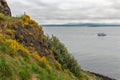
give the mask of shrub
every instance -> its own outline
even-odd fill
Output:
[[[55,63],[56,67],[58,70],[62,70],[61,65],[57,60]]]
[[[5,20],[5,15],[1,13],[0,14],[0,21],[3,20]]]
[[[23,26],[21,27],[25,27],[29,25],[38,26],[38,23],[30,18],[30,16],[29,16],[25,14],[25,15],[22,16],[22,19],[19,20],[19,23]]]
[[[19,35],[19,39],[22,40],[24,39],[24,36],[23,35]]]
[[[0,33],[0,38],[4,36]],[[1,32],[1,31],[0,31]]]
[[[8,35],[12,35],[16,32],[13,30],[7,29],[6,32]]]
[[[29,55],[29,51],[21,45],[15,40],[8,39],[7,41],[6,39],[6,43],[10,44],[9,45],[9,47],[8,47],[11,51],[11,55],[13,55],[17,53],[21,53],[21,55],[25,57]]]
[[[15,53],[18,51],[19,45],[15,40],[12,40],[10,39],[5,41],[9,44],[9,50],[10,48],[12,52]]]
[[[45,56],[41,57],[36,51],[34,54],[33,52],[33,56],[39,63],[40,61],[40,65],[43,67],[46,67],[50,69],[51,68],[52,68],[48,62]]]
[[[21,27],[25,27],[24,24],[23,20],[21,19],[18,20],[18,21],[21,26]]]
[[[26,49],[23,45],[19,44],[16,40],[8,39],[4,40],[4,38],[2,37],[0,37],[0,42],[1,46],[0,44],[0,49],[2,52],[10,55],[13,56],[17,54],[18,54],[24,57],[28,58],[30,54],[29,53],[28,49]]]
[[[61,43],[57,37],[53,36],[51,37],[53,38],[49,38],[49,44],[51,48],[52,49],[56,60],[60,62],[61,65],[62,63],[62,68],[65,69],[69,69],[75,76],[79,78],[81,76],[80,69],[81,71],[80,67],[77,62],[74,58],[74,57],[70,55],[70,54],[66,48],[63,43]]]

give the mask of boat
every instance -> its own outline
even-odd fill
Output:
[[[101,36],[106,36],[106,34],[104,33],[99,33],[96,35]]]

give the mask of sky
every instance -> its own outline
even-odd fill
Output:
[[[12,13],[13,16],[20,16],[24,14],[24,12],[29,15],[34,19],[40,24],[56,24],[73,23],[86,23],[90,22],[99,23],[120,23],[120,0],[7,0],[9,6],[10,6]]]

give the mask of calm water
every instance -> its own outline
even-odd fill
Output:
[[[52,34],[56,36],[65,44],[68,49],[75,57],[78,61],[83,69],[94,72],[102,74],[116,79],[120,80],[120,27],[44,27],[44,29],[45,33],[50,35]],[[103,37],[99,37],[98,38],[97,33],[100,33],[103,32],[107,34],[107,36]]]

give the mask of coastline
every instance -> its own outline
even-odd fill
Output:
[[[101,77],[99,78],[103,78],[103,80],[117,80],[112,78],[111,78],[98,73],[93,73],[95,72],[86,71],[88,72],[95,75],[96,76]]]

